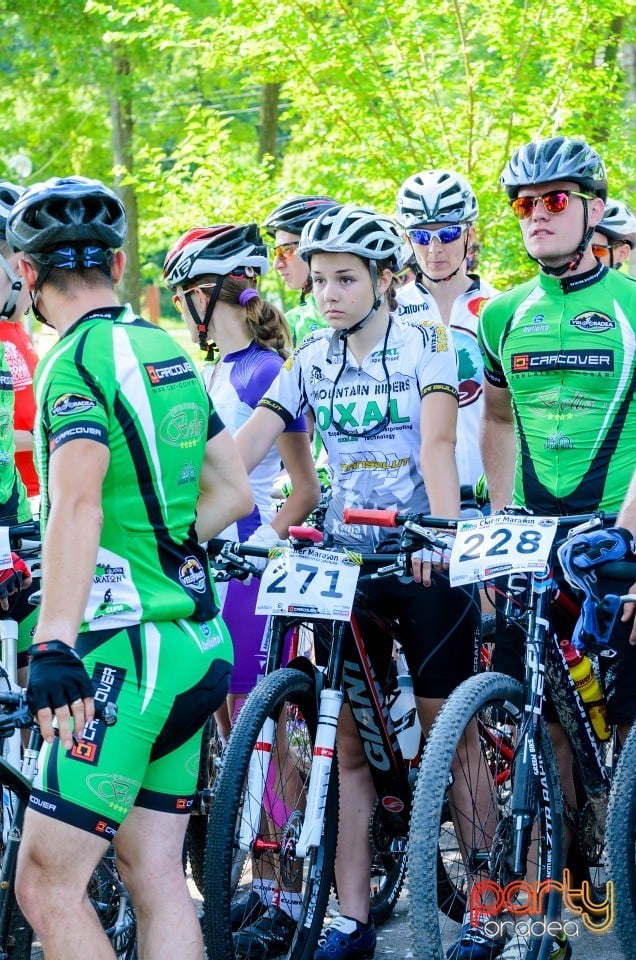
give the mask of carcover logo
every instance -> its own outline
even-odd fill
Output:
[[[610,350],[574,350],[554,353],[538,352],[531,352],[511,355],[511,373],[526,373],[543,372],[553,370],[584,370],[592,372],[614,372],[614,352]]]
[[[178,357],[157,363],[144,365],[150,382],[153,387],[195,378],[195,373],[193,368],[189,361],[183,357]]]

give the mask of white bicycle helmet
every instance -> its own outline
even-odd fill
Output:
[[[522,186],[563,180],[574,182],[587,191],[606,200],[608,187],[606,172],[601,158],[586,142],[561,136],[539,141],[531,141],[517,150],[502,173],[500,180],[510,199],[515,199]]]
[[[35,255],[70,245],[77,246],[94,245],[106,249],[119,249],[125,240],[127,228],[125,209],[119,197],[100,181],[75,176],[66,178],[52,178],[45,182],[31,186],[24,191],[9,212],[6,229],[7,241],[13,249]]]
[[[326,196],[314,195],[300,195],[286,199],[265,219],[263,226],[270,235],[274,236],[277,230],[285,231],[291,234],[300,235],[304,226],[322,213],[325,209],[336,205],[336,201]]]
[[[241,225],[222,224],[217,226],[193,229],[185,233],[167,254],[164,262],[163,275],[168,285],[173,289],[187,281],[209,274],[225,276],[240,271],[247,276],[264,275],[269,266],[266,246],[255,223]]]
[[[636,247],[636,218],[622,202],[608,199],[605,208],[603,218],[595,229],[615,242],[628,244],[632,250]]]
[[[395,264],[402,245],[402,241],[396,224],[388,217],[352,204],[331,206],[303,228],[298,249],[299,254],[308,262],[314,252],[351,253],[370,261],[392,260]]]
[[[6,229],[6,222],[11,210],[24,191],[24,188],[13,184],[7,181],[0,181],[0,232],[3,233]]]
[[[396,208],[396,218],[402,227],[407,230],[427,223],[447,223],[451,224],[472,223],[478,217],[478,205],[476,197],[468,181],[460,175],[448,170],[431,170],[412,175],[402,185],[398,193]]]

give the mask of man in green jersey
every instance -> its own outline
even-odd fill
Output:
[[[540,266],[537,277],[493,299],[484,307],[477,334],[484,358],[484,408],[481,424],[481,448],[494,512],[509,503],[524,506],[539,515],[569,515],[620,508],[632,475],[636,437],[636,283],[602,263],[592,252],[591,239],[604,214],[608,180],[600,156],[584,141],[555,137],[529,143],[517,150],[500,177],[520,226],[526,252]],[[636,648],[629,645],[629,625],[620,623],[611,643],[619,651],[605,680],[609,719],[622,725],[636,716]],[[498,621],[494,668],[523,677],[523,643],[520,633],[513,635]],[[572,806],[575,802],[567,740],[553,723],[564,793]],[[507,957],[496,944],[482,954],[457,953],[457,960]],[[562,938],[553,940],[551,958],[561,960],[571,955],[570,945]]]
[[[72,176],[28,188],[10,213],[6,229],[37,318],[54,326],[60,338],[36,373],[36,451],[42,487],[43,555],[43,597],[29,665],[28,696],[45,741],[25,825],[17,879],[18,898],[49,960],[85,956],[98,960],[115,957],[86,896],[87,883],[110,842],[114,843],[122,876],[137,911],[140,957],[203,960],[201,931],[182,872],[182,846],[196,780],[202,726],[226,696],[232,661],[231,640],[219,616],[203,542],[253,508],[253,498],[243,466],[189,359],[176,348],[170,335],[118,305],[114,289],[124,270],[125,211],[118,197],[100,182]],[[110,728],[95,716],[95,702],[116,702],[119,721]]]

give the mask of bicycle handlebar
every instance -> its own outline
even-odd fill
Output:
[[[433,517],[427,514],[414,512],[402,513],[396,510],[361,509],[353,508],[344,508],[343,515],[345,524],[362,524],[386,527],[396,527],[411,523],[424,527],[435,529],[455,530],[459,521],[454,518],[441,518]]]

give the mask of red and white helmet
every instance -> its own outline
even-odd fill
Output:
[[[262,275],[267,272],[269,266],[266,246],[255,223],[241,225],[222,224],[210,227],[192,229],[183,235],[166,256],[163,271],[164,278],[170,287],[174,288],[203,275],[220,275],[239,274],[247,276]]]

